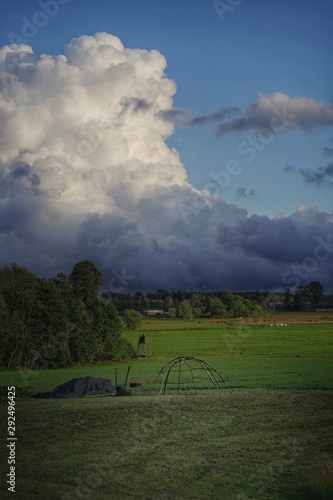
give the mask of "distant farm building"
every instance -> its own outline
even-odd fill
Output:
[[[160,308],[144,308],[138,310],[145,316],[153,316],[164,315],[166,314],[164,310]]]

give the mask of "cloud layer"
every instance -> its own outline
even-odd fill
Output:
[[[112,291],[152,290],[157,288],[198,290],[223,289],[247,289],[292,286],[291,280],[297,273],[291,266],[304,264],[304,259],[313,257],[320,237],[329,246],[332,233],[332,215],[318,213],[309,207],[301,207],[295,215],[277,220],[256,216],[248,217],[246,211],[207,192],[197,190],[187,182],[187,174],[176,150],[168,148],[165,141],[173,132],[174,125],[170,117],[178,115],[171,100],[176,90],[174,82],[164,76],[166,60],[159,52],[125,48],[118,38],[106,33],[72,39],[61,56],[36,55],[27,45],[4,46],[0,51],[0,264],[16,262],[46,276],[62,271],[69,272],[76,261],[92,259],[103,272],[105,283]],[[284,95],[261,96],[257,106],[251,105],[240,122],[231,118],[228,128],[218,133],[266,124],[271,107]],[[307,271],[303,269],[303,280],[320,279],[328,285],[332,275],[332,253],[325,249],[327,257]],[[305,109],[305,100],[293,99],[292,113],[298,113],[298,126],[310,129],[319,123],[318,108]],[[190,118],[191,126],[227,118],[238,112],[233,107],[209,115]],[[330,124],[331,116],[329,109],[319,124]]]
[[[324,103],[319,103],[311,99],[300,97],[291,97],[281,92],[277,92],[272,94],[259,94],[258,100],[253,103],[248,104],[245,110],[240,116],[218,124],[216,133],[218,137],[231,132],[240,132],[252,130],[256,131],[264,129],[268,129],[275,133],[279,133],[283,131],[294,130],[298,128],[306,132],[310,132],[317,128],[328,127],[333,127],[333,107]]]
[[[283,169],[285,173],[297,173],[302,176],[306,183],[315,185],[316,186],[333,186],[333,163],[330,163],[325,166],[319,167],[316,169],[312,169],[296,168],[289,165],[285,165]]]

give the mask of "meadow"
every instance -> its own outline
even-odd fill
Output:
[[[126,362],[36,372],[0,371],[0,386],[13,385],[36,392],[50,390],[56,385],[77,376],[92,375],[114,379],[116,368],[119,383],[124,383],[128,365],[132,365],[128,379],[142,382],[142,388],[132,390],[132,398],[97,398],[69,400],[47,400],[32,398],[16,398],[17,448],[17,483],[15,497],[21,499],[166,499],[298,499],[333,498],[331,451],[333,447],[332,424],[333,396],[333,315],[328,313],[314,314],[279,315],[251,320],[196,320],[188,321],[144,320],[139,331],[125,333],[135,347],[142,333],[150,338],[152,357]],[[171,391],[160,397],[152,385],[157,373],[171,358],[182,355],[196,356],[208,362],[224,376],[231,389],[219,394],[207,384],[197,395],[186,395]],[[6,458],[6,404],[1,404],[1,456]],[[1,482],[0,498],[11,498],[6,485],[7,463],[2,457],[0,462]],[[288,326],[272,327],[270,323],[284,323]]]

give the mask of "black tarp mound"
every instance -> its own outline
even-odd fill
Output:
[[[54,398],[69,398],[93,396],[114,396],[118,392],[110,380],[105,378],[100,378],[89,376],[84,377],[76,378],[59,385],[52,391],[48,393],[43,393],[38,395],[39,397]]]

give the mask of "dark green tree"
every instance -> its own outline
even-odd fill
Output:
[[[69,344],[71,356],[74,363],[84,363],[88,362],[91,363],[95,361],[96,357],[97,341],[92,335],[93,325],[93,321],[83,301],[79,297],[75,297],[71,302],[70,309],[70,316],[72,327],[71,331],[69,333]]]
[[[168,310],[168,316],[171,318],[176,318],[177,314],[177,311],[175,307],[170,307]]]
[[[230,316],[235,317],[247,317],[251,315],[252,303],[248,299],[244,299],[240,296],[236,295],[234,298],[233,302],[229,310]]]
[[[171,308],[174,307],[174,302],[171,296],[169,295],[168,295],[165,300],[165,307],[167,311]]]
[[[42,321],[43,299],[43,295],[42,290],[45,282],[40,278],[26,269],[15,264],[11,266],[5,266],[0,269],[0,293],[6,305],[10,326],[6,343],[11,343],[11,349],[5,362],[6,366],[10,367],[31,366],[35,360],[38,346],[43,342],[45,326]]]
[[[303,310],[308,308],[310,304],[309,301],[307,289],[305,285],[301,284],[296,288],[294,296],[294,309],[297,310]]]
[[[140,312],[136,311],[133,309],[128,309],[124,311],[123,318],[124,326],[126,330],[130,330],[132,331],[137,330],[140,326],[142,322],[142,316]]]
[[[191,295],[190,302],[194,317],[199,317],[202,315],[206,308],[206,304],[204,302],[204,295],[200,293],[194,293]]]
[[[308,284],[305,288],[306,288],[307,297],[310,303],[313,307],[317,304],[318,304],[322,301],[324,294],[324,288],[320,282],[318,281],[312,281],[312,282]]]
[[[289,288],[285,288],[284,300],[283,302],[285,307],[289,308],[292,302],[293,298],[292,294]]]
[[[234,302],[235,298],[235,297],[232,291],[230,290],[225,290],[225,291],[218,293],[219,297],[221,300],[227,307],[229,309],[231,308]]]
[[[11,324],[7,305],[2,295],[0,293],[0,325],[1,331],[0,354],[0,366],[6,365],[9,358],[13,349],[13,343],[15,340],[14,332],[11,327]]]
[[[220,317],[225,317],[227,314],[227,306],[217,297],[211,297],[210,302],[210,312],[211,316]]]
[[[97,296],[99,288],[103,282],[102,274],[101,273],[94,263],[89,260],[86,260],[76,264],[75,265],[72,272],[70,276],[70,282],[75,293],[80,296],[85,303],[90,299],[93,299]]]
[[[65,275],[61,275],[59,280],[59,276],[52,278],[44,284],[42,320],[44,325],[44,343],[40,351],[40,355],[36,362],[36,367],[46,368],[52,368],[67,367],[71,365],[72,359],[70,352],[69,341],[70,334],[73,330],[73,324],[70,317],[70,307],[74,297],[68,281]]]
[[[177,311],[177,316],[180,318],[185,320],[192,319],[192,311],[191,306],[189,300],[183,300],[180,304]]]
[[[121,335],[122,329],[121,319],[114,305],[107,300],[101,297],[98,297],[94,302],[94,317],[92,325],[92,336],[95,341],[95,353],[96,359],[113,359],[113,353],[115,346],[119,343]]]

